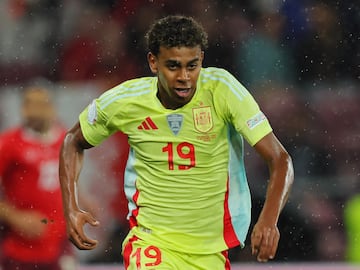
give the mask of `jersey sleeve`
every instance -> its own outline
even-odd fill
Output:
[[[116,131],[110,124],[110,117],[109,112],[101,109],[100,103],[100,99],[94,99],[85,109],[79,116],[79,120],[82,132],[84,137],[88,143],[94,146],[98,145]]]
[[[264,114],[260,109],[257,103],[249,92],[236,78],[223,69],[220,81],[221,91],[219,92],[220,96],[220,102],[222,105],[223,110],[225,114],[224,116],[247,141],[252,146],[255,144],[272,131],[271,127],[268,120]]]

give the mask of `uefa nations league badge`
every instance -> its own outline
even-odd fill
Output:
[[[169,114],[171,115],[167,115],[167,121],[170,128],[174,135],[177,135],[179,132],[182,126],[183,120],[183,115],[179,114]]]

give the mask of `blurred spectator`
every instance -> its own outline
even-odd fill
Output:
[[[343,33],[343,41],[345,53],[344,56],[343,75],[344,79],[349,80],[355,81],[359,82],[360,76],[360,70],[359,66],[360,60],[360,41],[359,43],[360,35],[360,1],[346,0],[341,1],[337,1],[333,0],[338,7],[338,13]]]
[[[309,82],[310,84],[325,81],[332,81],[341,77],[345,66],[344,61],[345,52],[344,47],[344,34],[340,24],[338,15],[333,6],[319,2],[314,5],[312,1],[305,9],[307,16],[309,30],[303,38],[298,40],[294,48],[294,53],[298,66],[298,77],[300,81],[305,83]]]
[[[5,224],[5,231],[1,241],[2,267],[7,270],[23,269],[28,270],[34,269],[51,270],[69,270],[74,269],[74,259],[72,259],[72,252],[66,234],[66,230],[62,207],[62,202],[58,177],[58,163],[60,147],[66,130],[56,121],[56,113],[48,91],[38,86],[26,89],[23,96],[22,111],[23,122],[21,126],[9,130],[0,135],[0,169],[2,197],[0,201],[0,221]]]
[[[298,89],[290,85],[277,83],[266,83],[256,89],[257,94],[255,95],[263,111],[269,118],[273,127],[289,152],[294,158],[294,168],[297,173],[297,177],[309,176],[309,169],[310,160],[312,159],[309,147],[309,143],[312,139],[313,125],[310,120],[311,118],[311,110],[303,103],[305,103]]]
[[[305,0],[301,1],[295,0],[288,0],[283,3],[280,9],[281,14],[283,14],[285,21],[283,32],[284,40],[286,45],[290,48],[295,47],[297,43],[299,43],[308,35],[309,29],[309,22],[306,10],[306,7],[311,0]]]
[[[290,52],[281,42],[282,34],[284,23],[284,17],[278,13],[263,13],[260,17],[255,20],[254,31],[250,31],[247,38],[243,43],[238,52],[236,58],[237,63],[240,68],[242,81],[248,86],[254,89],[268,83],[294,84],[295,68]]]
[[[57,30],[60,22],[59,11],[59,6],[60,0],[2,0],[0,4],[0,83],[5,84],[19,83],[28,81],[35,77],[44,76],[50,77],[54,75],[54,65],[56,61],[57,53],[57,44],[59,36]]]
[[[360,150],[360,123],[356,120],[360,113],[360,98],[357,88],[339,84],[331,86],[334,88],[319,88],[313,94],[310,106],[318,123],[313,136],[311,140],[313,144],[317,146],[319,153],[326,153],[322,161],[324,170],[318,175],[324,175],[327,171],[329,176],[336,176],[340,179],[346,177],[348,181],[340,183],[350,191],[354,188],[360,174],[358,163]]]
[[[135,77],[137,73],[136,64],[131,58],[127,51],[125,35],[123,28],[120,24],[113,19],[108,17],[106,10],[94,6],[88,8],[82,15],[76,26],[77,27],[74,34],[75,38],[68,40],[61,55],[59,74],[59,79],[66,81],[82,81],[91,80],[100,82],[103,90],[110,88],[116,84],[125,80]]]

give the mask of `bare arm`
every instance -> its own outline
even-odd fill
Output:
[[[80,209],[78,202],[78,187],[77,189],[78,178],[83,164],[84,150],[93,147],[84,139],[79,122],[72,129],[68,131],[64,139],[60,153],[59,174],[63,200],[65,219],[66,219],[68,236],[77,248],[84,250],[94,249],[97,245],[97,241],[86,236],[84,232],[84,225],[88,223],[93,226],[97,226],[99,223],[91,214]]]
[[[45,232],[46,226],[46,216],[43,215],[35,210],[23,210],[17,209],[12,205],[4,201],[0,201],[0,221],[2,221],[9,225],[12,230],[16,232],[22,237],[29,239],[35,239],[41,236]]]
[[[290,189],[292,185],[294,176],[292,161],[289,155],[273,133],[270,133],[261,140],[255,145],[255,149],[266,162],[269,168],[270,178],[267,190],[265,202],[257,222],[254,227],[251,238],[252,253],[257,256],[258,261],[265,261],[274,258],[277,248],[280,235],[277,226],[278,219],[281,212],[287,201]]]

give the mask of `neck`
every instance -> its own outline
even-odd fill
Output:
[[[46,143],[50,143],[57,139],[58,129],[54,127],[51,127],[45,130],[40,130],[42,131],[36,130],[35,130],[29,127],[25,127],[24,129],[24,133],[27,138],[34,140],[40,141]]]

